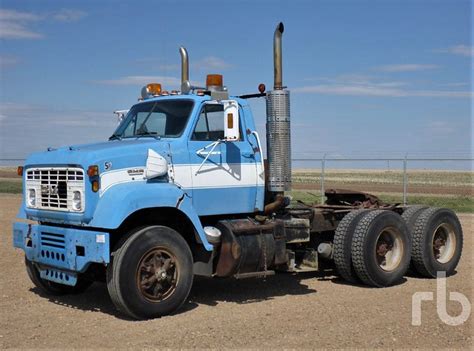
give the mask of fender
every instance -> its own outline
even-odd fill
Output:
[[[127,217],[138,210],[149,208],[170,207],[177,208],[187,216],[194,226],[201,240],[203,245],[207,251],[213,251],[213,246],[208,242],[199,218],[192,204],[191,198],[181,189],[175,185],[170,183],[147,181],[149,182],[129,182],[116,185],[105,192],[98,202],[92,220],[88,225],[97,228],[114,229],[118,228]]]

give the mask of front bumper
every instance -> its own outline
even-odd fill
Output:
[[[109,264],[110,260],[110,242],[109,233],[85,230],[42,225],[35,225],[19,222],[13,224],[13,246],[22,249],[25,253],[27,259],[35,263],[39,270],[41,278],[60,283],[74,286],[77,281],[77,275],[86,271],[88,267],[91,263]]]

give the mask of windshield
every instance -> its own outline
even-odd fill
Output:
[[[171,138],[179,137],[183,132],[194,104],[192,100],[178,100],[174,99],[172,100],[152,101],[135,105],[128,113],[111,138],[125,138],[145,136],[149,136]]]

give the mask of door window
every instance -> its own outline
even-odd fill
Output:
[[[224,138],[224,112],[223,105],[219,104],[205,104],[200,113],[199,118],[192,136],[192,140],[199,141],[216,141]]]

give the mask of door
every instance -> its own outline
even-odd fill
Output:
[[[255,211],[257,177],[257,165],[253,148],[242,131],[245,130],[243,118],[239,118],[240,127],[239,139],[232,141],[224,141],[224,104],[215,102],[206,102],[202,107],[188,143],[189,157],[191,164],[192,190],[193,204],[199,215],[210,215],[240,213],[250,213]]]

